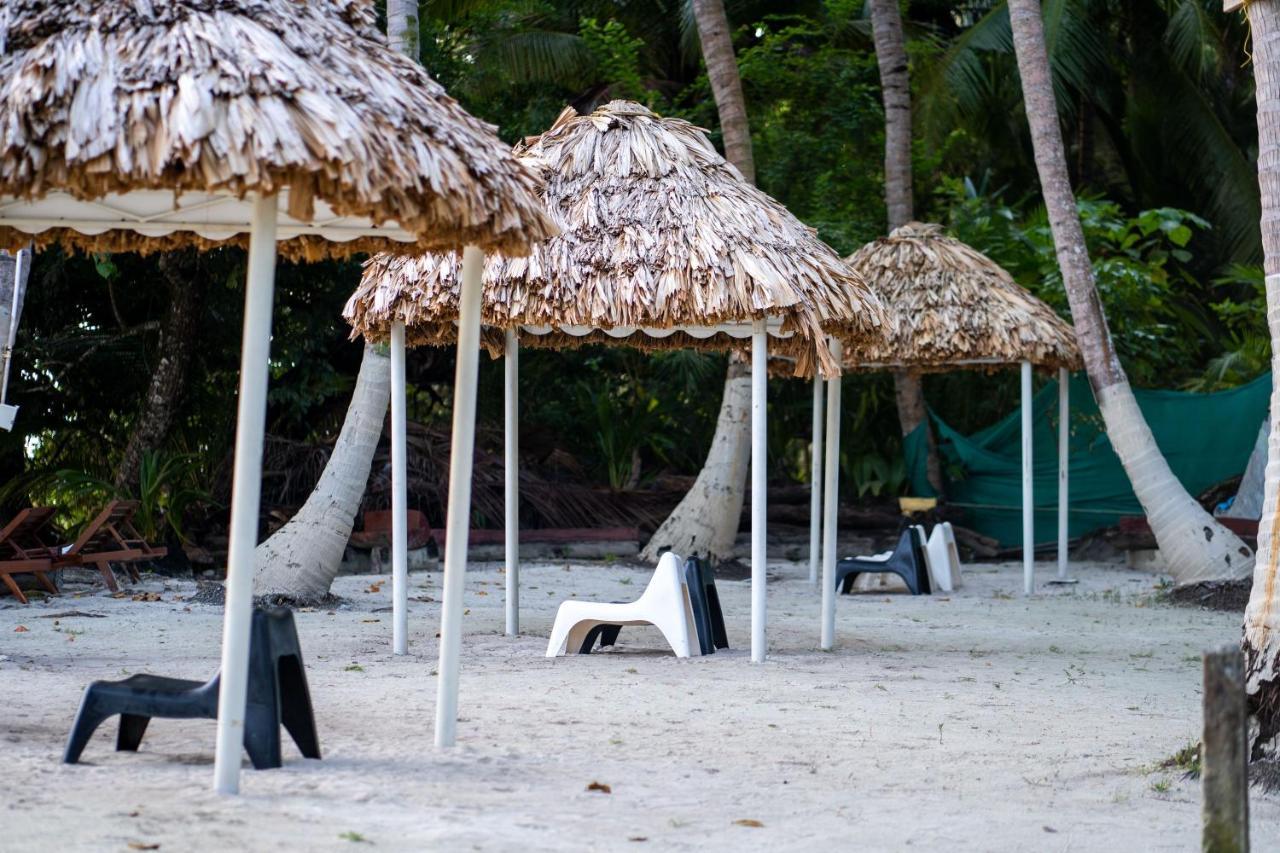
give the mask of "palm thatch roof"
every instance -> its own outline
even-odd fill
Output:
[[[873,241],[846,259],[872,286],[897,319],[897,326],[883,342],[869,341],[846,345],[845,359],[847,367],[904,367],[925,372],[939,372],[967,366],[996,366],[1027,361],[1040,367],[1079,369],[1082,364],[1073,328],[1047,305],[1016,283],[1004,269],[969,245],[944,234],[940,225],[911,222],[894,230],[889,236]]]
[[[68,203],[103,200],[109,209],[123,194],[162,191],[188,199],[206,193],[242,198],[249,193],[280,193],[285,215],[306,224],[355,217],[362,227],[338,236],[282,222],[281,253],[310,258],[359,252],[450,250],[469,243],[515,255],[554,231],[537,201],[534,175],[514,160],[491,126],[469,115],[416,63],[392,50],[376,28],[373,0],[8,0],[0,6],[0,220],[6,203],[64,196]],[[70,231],[52,217],[34,239],[38,245],[58,241],[89,251],[162,250],[223,240],[248,241],[200,202],[197,227],[172,228],[136,210],[124,211],[144,225],[142,237],[116,226],[93,235]],[[13,227],[0,227],[0,248],[24,245],[33,238]]]
[[[821,342],[826,332],[854,339],[881,337],[886,320],[880,301],[839,257],[781,205],[749,183],[715,151],[703,131],[683,120],[660,117],[636,102],[614,101],[586,116],[567,108],[548,131],[517,146],[516,157],[542,175],[544,204],[562,233],[535,248],[528,257],[490,256],[484,272],[483,323],[496,329],[521,328],[522,343],[555,347],[610,340],[644,348],[687,346],[722,349],[736,346],[723,327],[767,317],[781,322],[770,347],[796,354],[801,372],[813,373],[815,354],[829,372],[837,368]],[[454,254],[437,254],[420,257],[375,257],[367,264],[363,280],[343,312],[357,333],[374,340],[385,339],[394,321],[405,322],[410,344],[444,344],[456,339],[459,262]],[[657,331],[673,330],[670,337],[653,337]],[[722,332],[701,338],[710,327]]]

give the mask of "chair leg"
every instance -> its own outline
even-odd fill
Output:
[[[651,624],[658,628],[665,638],[677,657],[686,658],[691,656],[689,628],[685,614],[681,611],[658,614]]]
[[[28,599],[13,579],[11,575],[7,574],[0,574],[0,578],[4,583],[16,600],[23,604],[28,604]]]
[[[607,626],[603,623],[594,626],[586,635],[577,651],[578,654],[590,654],[593,650],[595,644]]]
[[[317,759],[321,757],[313,710],[300,659],[291,655],[280,658],[278,662],[281,721],[304,757]]]
[[[53,595],[59,595],[60,591],[48,576],[42,571],[36,571],[34,574],[42,588]]]
[[[120,591],[114,574],[108,562],[97,562],[95,564],[103,579],[108,590],[114,593]]]
[[[72,764],[77,763],[85,747],[98,727],[113,714],[96,709],[93,699],[93,685],[86,692],[76,717],[64,751],[63,763]]]
[[[841,593],[847,595],[852,593],[859,572],[852,572],[846,575],[843,578]]]
[[[567,654],[570,650],[581,649],[584,644],[586,637],[594,627],[596,623],[588,620],[578,622],[571,627],[568,632],[565,648]]]
[[[251,702],[246,711],[244,735],[244,746],[255,769],[273,769],[282,766],[281,746],[279,730],[281,722],[273,708]]]
[[[550,637],[545,657],[557,657],[563,650],[567,650],[566,643],[568,635],[574,624],[567,616],[563,616],[558,612]]]
[[[601,630],[601,639],[600,643],[601,647],[617,645],[616,644],[622,625],[605,624],[600,626]]]
[[[117,751],[132,751],[136,752],[142,740],[151,717],[125,713],[120,715],[120,721],[116,747]]]

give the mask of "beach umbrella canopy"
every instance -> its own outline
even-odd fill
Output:
[[[1073,328],[1051,308],[1015,282],[1007,271],[977,250],[948,235],[936,224],[911,222],[866,245],[845,260],[862,275],[894,315],[897,323],[881,341],[846,342],[843,365],[850,370],[892,368],[921,373],[1021,365],[1024,559],[1024,583],[1028,595],[1033,590],[1034,564],[1031,423],[1032,367],[1060,372],[1059,574],[1065,580],[1066,558],[1066,511],[1067,371],[1083,367]],[[834,593],[825,586],[835,561],[823,554],[824,589],[822,647],[831,649],[834,636]],[[838,410],[828,420],[828,479],[838,477]],[[835,531],[834,507],[827,507],[825,526]],[[830,399],[838,409],[839,392],[833,388]],[[834,531],[826,537],[834,544]]]
[[[635,102],[614,101],[585,116],[568,107],[549,130],[516,146],[516,157],[542,176],[544,204],[562,232],[524,257],[491,255],[485,268],[481,321],[492,329],[485,343],[500,352],[503,329],[518,329],[521,344],[558,347],[588,343],[622,343],[643,348],[725,347],[750,336],[752,319],[768,318],[773,351],[795,356],[797,372],[810,376],[818,363],[835,370],[824,344],[827,333],[851,340],[881,341],[886,320],[879,301],[854,271],[777,201],[746,181],[713,147],[702,130],[683,120],[661,117]],[[394,321],[403,321],[411,345],[453,342],[458,305],[457,256],[433,254],[415,257],[377,256],[369,261],[360,286],[343,311],[356,332],[372,340],[385,340]]]
[[[153,251],[224,244],[248,245],[248,271],[234,471],[215,774],[217,791],[238,791],[247,673],[253,554],[257,534],[274,265],[277,250],[292,258],[314,259],[368,251],[417,251],[468,247],[477,292],[481,248],[517,256],[531,242],[555,232],[535,195],[536,178],[511,157],[490,126],[469,116],[415,63],[391,50],[376,29],[372,0],[10,0],[0,8],[0,248],[56,244],[88,251]]]
[[[544,205],[560,232],[525,256],[491,255],[484,270],[480,309],[491,353],[506,352],[507,560],[507,632],[517,633],[516,356],[518,344],[558,347],[607,342],[646,348],[744,348],[749,337],[753,360],[752,660],[764,660],[765,525],[764,520],[766,349],[793,356],[798,375],[840,370],[825,345],[828,334],[852,340],[882,337],[887,318],[878,299],[850,268],[784,207],[741,177],[715,150],[702,130],[683,120],[660,117],[639,103],[615,100],[587,115],[567,107],[549,130],[516,146],[515,156],[539,175]],[[376,256],[368,262],[360,286],[343,311],[356,333],[375,341],[439,344],[455,341],[461,295],[456,254],[438,253],[415,257]],[[444,612],[460,607],[461,590],[445,591]],[[441,685],[457,683],[455,670],[441,666]],[[465,519],[448,531],[449,541],[466,535]],[[443,726],[451,734],[452,719],[437,719],[437,741]],[[393,381],[393,411],[404,389]]]
[[[87,251],[152,251],[220,243],[247,245],[253,194],[278,197],[278,252],[310,260],[359,252],[452,249],[471,244],[517,256],[550,232],[528,170],[515,164],[491,126],[470,116],[416,63],[390,49],[376,28],[373,0],[8,0],[0,11],[0,249],[57,242]]]
[[[1073,328],[1047,305],[1015,282],[1005,269],[970,246],[944,233],[940,225],[911,222],[868,244],[845,260],[858,271],[893,313],[898,323],[883,339],[845,342],[845,367],[903,367],[924,372],[940,372],[968,366],[1031,364],[1047,369],[1081,369],[1082,363]]]

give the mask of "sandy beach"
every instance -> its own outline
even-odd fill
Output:
[[[288,741],[282,770],[243,772],[242,797],[212,795],[213,722],[154,720],[138,754],[114,752],[115,722],[103,725],[76,767],[59,761],[84,685],[141,671],[204,680],[217,668],[222,609],[188,602],[196,585],[148,575],[134,590],[160,600],[116,599],[92,584],[23,607],[5,598],[0,606],[0,720],[5,851],[56,850],[512,850],[816,850],[1191,850],[1199,847],[1199,783],[1160,763],[1199,737],[1201,649],[1239,638],[1239,616],[1159,604],[1156,576],[1105,564],[1072,564],[1078,584],[1022,597],[1020,564],[968,565],[963,589],[948,595],[863,594],[838,600],[836,652],[817,652],[819,601],[803,563],[772,562],[769,591],[769,661],[748,662],[749,582],[720,581],[732,650],[693,660],[675,660],[653,629],[626,629],[615,651],[550,660],[543,657],[555,607],[567,597],[621,601],[639,595],[648,573],[639,565],[539,562],[522,569],[523,637],[502,636],[502,567],[475,563],[468,577],[458,747],[441,753],[432,747],[440,574],[411,575],[411,654],[391,656],[387,576],[340,577],[332,590],[347,603],[296,614],[325,758],[305,761]],[[1251,805],[1254,850],[1280,849],[1280,797],[1254,791]]]

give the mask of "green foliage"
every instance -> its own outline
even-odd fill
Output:
[[[903,494],[907,483],[905,461],[900,453],[888,458],[878,452],[872,451],[848,460],[847,466],[842,464],[842,475],[852,483],[858,497],[869,495],[876,497],[894,496]]]
[[[1078,209],[1094,269],[1095,280],[1121,360],[1132,381],[1139,385],[1165,385],[1198,371],[1209,355],[1207,348],[1218,331],[1215,317],[1198,304],[1204,290],[1190,271],[1192,239],[1210,226],[1193,213],[1166,207],[1142,211],[1130,217],[1113,201],[1081,198]],[[1016,280],[1070,319],[1050,228],[1043,208],[1021,213],[1002,202],[999,193],[982,192],[970,181],[945,180],[938,198],[953,234],[999,262]]]
[[[581,20],[579,34],[584,47],[594,60],[594,71],[596,79],[609,82],[610,98],[644,99],[645,95],[640,69],[640,51],[643,45],[642,40],[630,36],[624,25],[613,19],[601,25],[596,19],[588,17]]]

